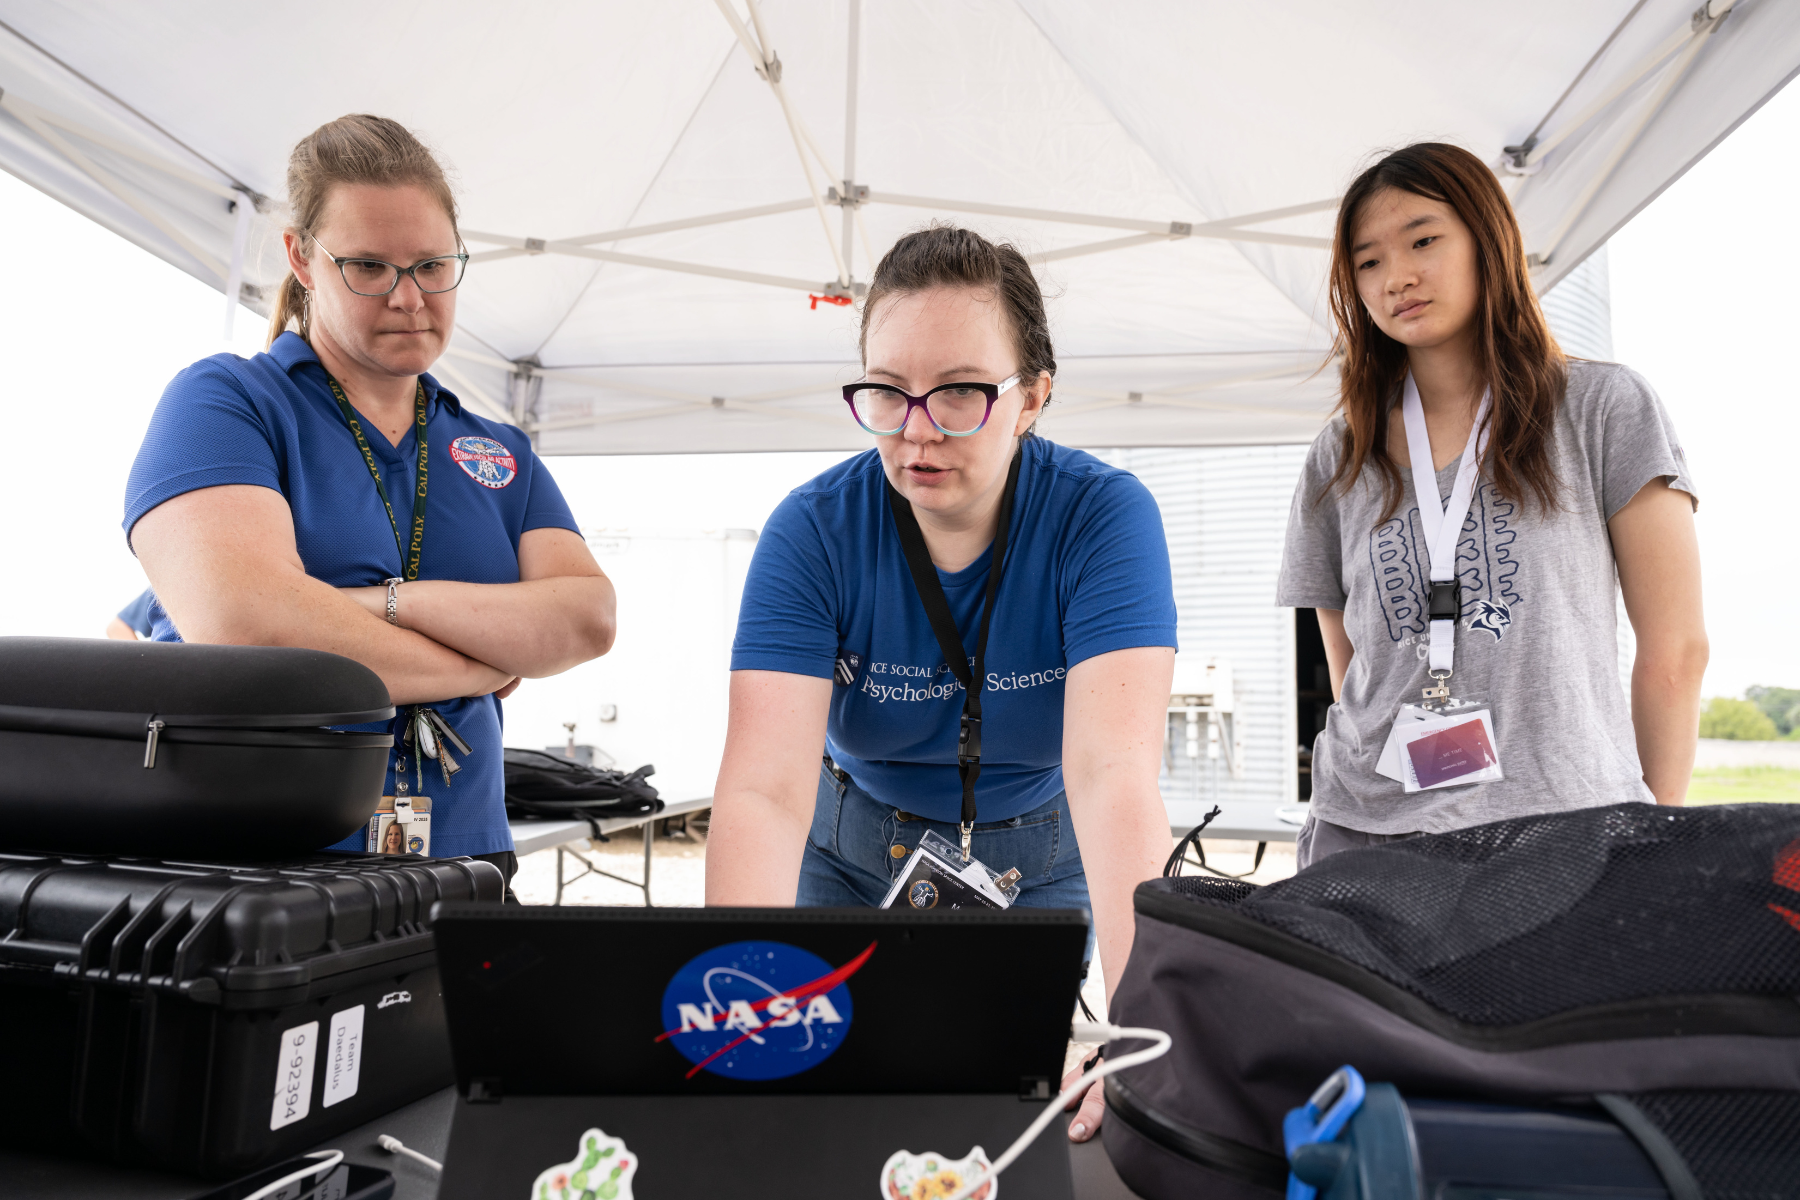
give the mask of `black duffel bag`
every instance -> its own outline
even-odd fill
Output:
[[[388,732],[339,732],[327,727],[389,721],[396,713],[384,684],[372,670],[348,658],[312,649],[31,637],[0,637],[0,849],[247,860],[301,855],[334,843],[364,826],[380,799],[393,740]]]
[[[648,763],[629,773],[586,765],[575,760],[535,750],[508,748],[504,749],[505,801],[509,816],[598,820],[652,814],[664,808],[657,789],[646,780],[656,769]]]
[[[1623,1094],[1655,1124],[1663,1107],[1674,1113],[1666,1132],[1700,1176],[1708,1153],[1765,1158],[1800,1136],[1800,806],[1769,804],[1679,809],[1633,803],[1501,822],[1334,854],[1287,880],[1264,886],[1206,878],[1163,878],[1139,885],[1134,946],[1113,1000],[1112,1019],[1123,1025],[1164,1029],[1174,1038],[1170,1054],[1108,1080],[1104,1143],[1123,1181],[1148,1200],[1205,1195],[1215,1200],[1279,1197],[1287,1179],[1281,1121],[1344,1063],[1411,1096],[1541,1107]],[[1720,1121],[1689,1137],[1677,1116],[1722,1095],[1739,1098],[1718,1111],[1763,1114],[1745,1122]]]

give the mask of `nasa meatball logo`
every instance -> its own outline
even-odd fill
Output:
[[[836,967],[809,951],[785,943],[747,941],[718,946],[695,957],[678,970],[665,989],[662,1005],[663,1032],[655,1040],[672,1044],[693,1066],[684,1076],[690,1080],[702,1070],[722,1077],[758,1081],[784,1078],[815,1068],[839,1048],[852,1025],[853,1007],[848,981],[877,949],[874,942],[853,959]]]
[[[502,489],[517,476],[517,462],[504,445],[493,439],[479,436],[464,436],[454,439],[449,446],[450,455],[475,482],[492,489]]]

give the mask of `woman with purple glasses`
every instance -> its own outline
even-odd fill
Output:
[[[902,238],[879,264],[862,312],[863,379],[843,389],[849,412],[877,444],[790,493],[764,529],[743,595],[733,658],[728,741],[715,795],[706,898],[710,905],[880,906],[904,876],[892,903],[928,907],[949,903],[947,889],[913,884],[914,853],[928,832],[959,871],[976,862],[1018,883],[1018,905],[1091,909],[1109,995],[1132,946],[1134,886],[1158,874],[1171,844],[1158,784],[1177,627],[1168,556],[1157,505],[1135,476],[1032,435],[1051,392],[1055,364],[1040,290],[1023,256],[962,229],[935,227]],[[1091,1136],[1100,1117],[1096,1090],[1070,1128],[1079,1141]]]

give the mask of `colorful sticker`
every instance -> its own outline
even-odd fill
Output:
[[[728,1078],[766,1081],[795,1075],[819,1065],[843,1043],[853,1020],[853,1008],[848,981],[875,952],[875,942],[838,968],[805,949],[778,942],[739,942],[716,947],[695,957],[676,972],[665,990],[662,1005],[663,1032],[654,1040],[670,1042],[694,1067],[685,1074],[690,1079],[703,1070]]]
[[[935,1152],[917,1154],[898,1150],[886,1163],[880,1177],[881,1197],[885,1200],[936,1200],[953,1195],[973,1179],[991,1172],[991,1165],[983,1149],[976,1145],[964,1159],[952,1160]],[[969,1200],[998,1200],[998,1180],[996,1176],[970,1194]]]
[[[477,436],[465,436],[454,439],[449,445],[449,454],[475,482],[492,489],[502,489],[517,476],[517,461],[505,446],[494,439]]]
[[[529,1200],[633,1200],[632,1181],[638,1166],[637,1156],[631,1153],[621,1139],[610,1137],[597,1127],[589,1129],[579,1137],[576,1157],[569,1162],[550,1167],[541,1172],[532,1186]]]

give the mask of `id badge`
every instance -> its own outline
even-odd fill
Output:
[[[1444,787],[1461,786],[1501,780],[1505,777],[1499,760],[1492,704],[1482,700],[1448,698],[1400,706],[1376,768],[1378,773],[1401,783],[1407,794]]]
[[[907,868],[895,881],[880,907],[884,909],[894,907],[922,909],[943,908],[1009,908],[1019,894],[1019,871],[997,872],[977,858],[963,863],[961,851],[935,832],[928,830],[910,859]]]
[[[382,796],[379,807],[369,820],[366,849],[369,853],[430,855],[430,841],[431,799],[422,795]]]

